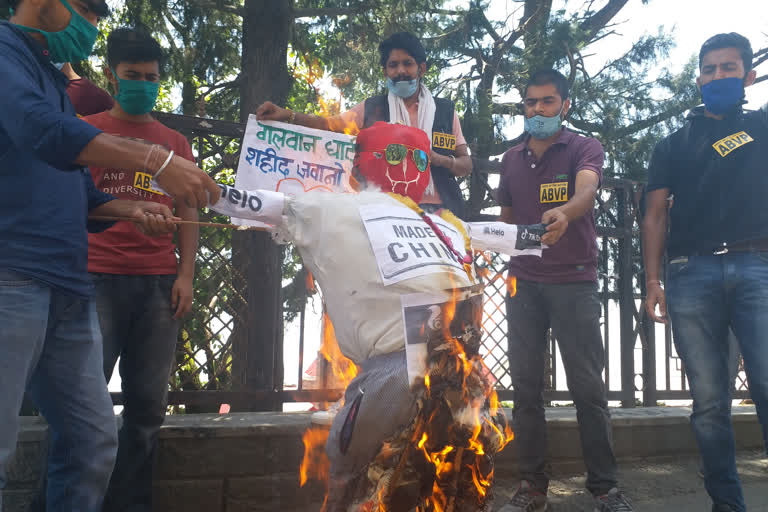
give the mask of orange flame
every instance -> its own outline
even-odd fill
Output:
[[[320,352],[323,356],[330,364],[333,375],[335,376],[343,387],[346,387],[352,379],[356,377],[359,371],[356,365],[349,359],[342,354],[335,336],[335,331],[332,323],[328,315],[324,311],[323,318],[323,337]]]
[[[305,285],[307,292],[312,293],[315,291],[315,287],[314,280],[312,273],[308,270],[307,269],[305,276]]]
[[[320,95],[315,84],[325,76],[325,71],[322,65],[317,58],[312,58],[305,54],[300,57],[306,70],[304,73],[299,67],[294,68],[293,74],[296,79],[306,82],[315,92],[318,104],[317,114],[328,119],[330,131],[340,132],[350,135],[357,135],[359,128],[355,119],[350,120],[343,118],[339,115],[340,111],[341,95],[338,101],[334,100],[327,100]],[[332,82],[334,86],[339,87],[346,85],[351,79],[348,75],[346,76],[333,78]]]
[[[499,402],[497,393],[495,389],[493,389],[490,396],[490,416],[495,417],[498,411]]]
[[[515,276],[509,275],[506,280],[507,290],[509,294],[510,297],[514,297],[516,295],[517,289],[517,280]]]
[[[329,434],[328,430],[324,428],[312,427],[305,432],[302,439],[304,446],[304,457],[300,467],[300,486],[303,487],[309,478],[323,481],[327,479],[329,472],[329,461],[325,452],[325,446]]]

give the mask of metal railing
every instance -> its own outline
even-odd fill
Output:
[[[260,381],[273,383],[256,388],[248,385],[248,366],[237,368],[237,355],[266,348],[250,346],[253,342],[244,331],[260,317],[249,303],[241,243],[233,243],[232,231],[201,228],[193,313],[185,320],[179,335],[175,370],[170,383],[170,403],[174,406],[184,405],[186,412],[218,410],[219,404],[228,403],[241,410],[276,408],[285,402],[319,402],[337,400],[342,390],[329,388],[321,381],[318,389],[305,389],[303,379],[306,363],[302,358],[305,314],[299,314],[301,336],[299,366],[286,371],[298,375],[298,390],[285,390],[282,385],[282,357],[275,357],[271,375],[260,375]],[[604,376],[610,401],[620,401],[622,406],[655,405],[660,400],[690,399],[682,365],[674,350],[669,326],[662,330],[647,319],[641,300],[644,295],[639,232],[639,202],[644,186],[634,181],[604,178],[595,209],[599,250],[598,277],[606,361]],[[188,137],[200,167],[219,181],[233,179],[244,129],[243,124],[167,114],[157,114],[160,121]],[[496,379],[500,400],[512,400],[513,394],[507,361],[506,314],[504,300],[506,292],[505,257],[487,254],[476,259],[487,279],[485,316],[483,320],[485,361]],[[498,175],[500,164],[494,161],[476,161],[474,173],[462,185],[468,198],[471,220],[489,219],[488,209],[494,206],[494,175]],[[571,400],[562,376],[556,340],[550,336],[545,401]],[[748,397],[745,376],[740,372],[734,397]],[[202,220],[227,221],[213,214],[203,213]],[[281,340],[268,349],[282,351]],[[120,393],[114,393],[114,401],[121,403]],[[664,333],[657,337],[657,329]]]

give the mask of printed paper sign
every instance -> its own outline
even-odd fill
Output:
[[[468,222],[473,248],[480,250],[489,250],[513,256],[532,255],[541,257],[542,253],[541,237],[546,233],[546,228],[543,224],[531,225],[516,225],[499,222]]]
[[[464,330],[469,326],[473,326],[479,329],[482,312],[482,295],[469,290],[465,290],[454,295],[448,292],[442,293],[424,293],[410,294],[401,296],[401,303],[403,311],[403,321],[405,333],[407,365],[409,384],[415,381],[423,380],[426,370],[428,350],[427,343],[430,338],[444,338],[449,335],[455,337],[462,335]],[[448,319],[446,313],[450,309],[452,317],[450,326],[446,325]],[[455,300],[455,307],[447,308]]]
[[[417,213],[407,208],[388,205],[363,205],[359,210],[372,246],[384,285],[391,285],[406,279],[454,268],[464,272],[456,257]],[[464,254],[464,239],[461,233],[453,226],[438,216],[429,215],[434,222],[451,241],[455,249]]]
[[[244,136],[236,178],[235,187],[241,190],[262,190],[282,192],[288,195],[294,195],[310,192],[349,192],[349,179],[355,152],[355,138],[348,135],[273,121],[258,121],[254,115],[250,115]],[[260,225],[256,222],[233,219],[237,224]]]

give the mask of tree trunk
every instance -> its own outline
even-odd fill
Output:
[[[233,332],[233,377],[235,389],[253,391],[276,391],[282,389],[283,374],[282,351],[283,325],[281,287],[281,250],[271,239],[268,233],[234,232],[233,237],[233,264],[235,268],[233,283],[246,302],[236,316]],[[243,22],[241,108],[241,121],[245,122],[261,103],[268,100],[284,105],[290,85],[290,76],[287,69],[287,49],[292,21],[292,0],[245,0]],[[264,410],[277,410],[282,406],[275,398],[243,404],[233,404],[237,407]]]

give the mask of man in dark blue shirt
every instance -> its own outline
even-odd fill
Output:
[[[98,34],[97,22],[108,10],[104,0],[7,0],[15,11],[9,23],[0,22],[0,74],[3,83],[0,98],[0,490],[6,483],[5,467],[15,448],[18,425],[18,414],[25,388],[51,425],[53,433],[49,456],[47,498],[49,510],[100,511],[114,461],[117,443],[116,424],[103,373],[101,340],[87,273],[87,230],[107,228],[109,224],[88,222],[88,216],[128,217],[149,235],[174,229],[170,211],[161,204],[118,200],[96,190],[86,166],[146,168],[170,195],[194,207],[207,205],[209,196],[217,199],[220,191],[214,182],[193,164],[159,147],[107,135],[77,118],[66,92],[67,80],[52,63],[87,59]]]

